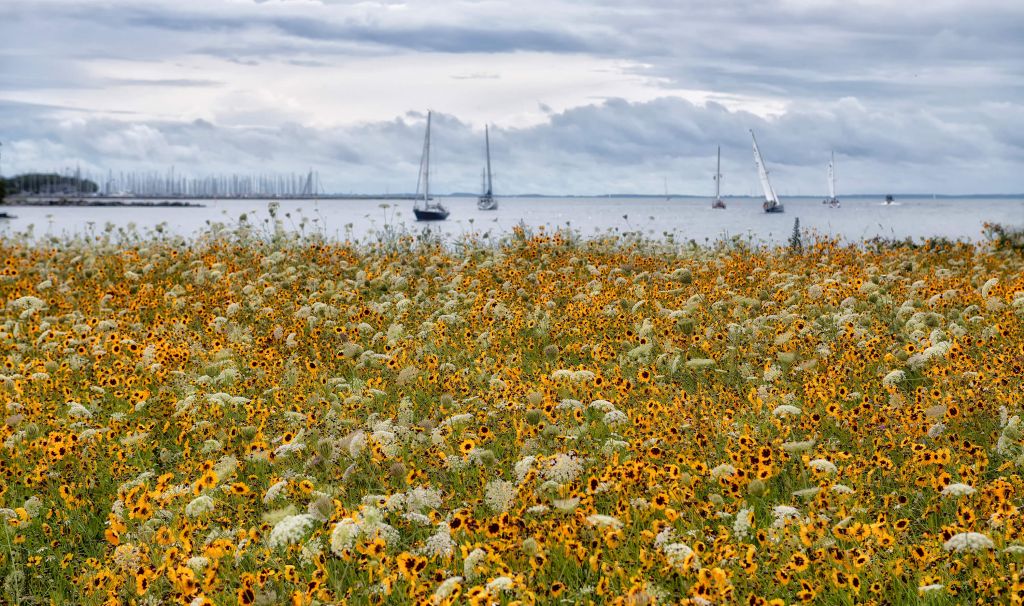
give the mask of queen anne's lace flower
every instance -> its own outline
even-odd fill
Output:
[[[973,495],[977,490],[967,484],[959,483],[954,483],[945,487],[940,493],[945,497],[955,497]]]
[[[272,530],[268,540],[268,543],[271,548],[277,548],[298,543],[302,538],[310,526],[312,526],[318,521],[314,516],[307,514],[301,514],[286,517],[277,523]]]
[[[983,534],[975,532],[962,532],[954,535],[942,545],[946,551],[957,552],[975,552],[994,548],[994,544],[990,537]]]

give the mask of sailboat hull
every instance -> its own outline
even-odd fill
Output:
[[[414,214],[417,221],[437,221],[446,220],[449,215],[449,211],[444,208],[438,208],[418,209],[414,208]]]
[[[714,209],[725,209],[726,205],[723,200],[719,199],[716,199],[713,203],[711,207]]]
[[[492,210],[496,210],[498,207],[498,202],[493,196],[489,195],[483,195],[478,198],[478,209],[483,211]]]
[[[764,212],[769,213],[784,213],[784,206],[781,204],[777,204],[771,205],[766,202],[763,207],[764,208]]]

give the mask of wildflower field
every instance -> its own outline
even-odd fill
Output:
[[[340,243],[239,229],[185,241],[155,234],[142,238],[105,234],[42,243],[11,237],[0,240],[0,395],[6,420],[0,428],[0,602],[14,604],[792,604],[1020,604],[1024,591],[1022,372],[1024,365],[1024,257],[978,244],[848,246],[824,239],[793,248],[754,248],[735,241],[707,247],[624,237],[583,239],[565,233],[516,233],[497,243],[469,238],[448,246],[407,237],[376,244]]]

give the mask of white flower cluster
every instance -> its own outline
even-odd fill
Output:
[[[583,469],[576,456],[562,453],[558,453],[552,459],[548,460],[541,473],[544,479],[564,484],[572,482],[579,476]]]
[[[678,569],[682,569],[688,566],[694,570],[700,569],[701,565],[698,557],[694,551],[686,544],[679,542],[672,542],[675,537],[675,530],[670,526],[663,529],[654,539],[655,546],[662,551],[669,563],[674,567]]]
[[[783,528],[788,520],[799,518],[799,510],[791,506],[783,505],[779,505],[773,508],[773,514],[774,518],[773,527],[778,528]]]
[[[1002,456],[1011,456],[1017,453],[1021,449],[1020,442],[1021,438],[1024,437],[1024,427],[1018,414],[1006,419],[996,445],[996,453]]]
[[[610,528],[615,530],[619,530],[623,527],[623,523],[618,518],[611,516],[598,514],[594,514],[587,517],[586,521],[591,525],[601,529],[605,529]]]
[[[953,536],[943,544],[943,548],[947,551],[955,552],[959,553],[966,552],[970,553],[985,550],[989,550],[994,548],[994,544],[991,538],[983,534],[975,532],[963,532]]]
[[[441,506],[442,500],[440,491],[430,488],[417,487],[410,490],[405,493],[405,507],[408,512],[421,512],[424,510],[436,509]]]
[[[215,504],[213,499],[207,495],[202,495],[197,497],[187,504],[185,510],[186,515],[190,517],[197,517],[205,513],[211,512],[214,510]]]
[[[780,418],[788,416],[799,416],[803,411],[797,406],[787,404],[783,404],[776,407],[772,412],[773,415]]]
[[[269,504],[281,497],[288,485],[287,480],[281,480],[270,486],[262,500],[264,504]]]
[[[382,513],[375,507],[367,506],[353,518],[346,518],[337,523],[331,534],[331,549],[334,554],[340,556],[344,552],[351,549],[359,538],[379,536],[387,543],[394,543],[399,537],[398,531],[383,521]]]
[[[468,580],[473,580],[479,575],[477,568],[486,558],[486,552],[480,548],[476,548],[468,554],[463,563],[463,576]]]
[[[883,386],[890,387],[894,387],[904,382],[906,378],[906,373],[901,370],[893,370],[886,375],[882,380]]]
[[[606,413],[603,417],[603,422],[608,426],[612,428],[617,428],[629,424],[630,421],[628,416],[617,408]]]
[[[498,513],[507,511],[517,494],[517,488],[515,484],[506,480],[496,479],[488,482],[485,487],[485,492],[484,501],[490,509]]]
[[[801,441],[792,441],[786,442],[781,445],[782,450],[790,454],[798,454],[812,449],[816,445],[816,440],[812,439],[811,440]]]
[[[454,553],[456,544],[451,537],[450,529],[447,523],[442,523],[437,527],[437,531],[427,539],[422,547],[417,550],[418,554],[430,557],[435,557],[450,558]]]
[[[753,524],[753,516],[754,512],[752,508],[741,508],[737,514],[733,526],[733,530],[734,534],[738,539],[743,540],[748,537]]]
[[[976,489],[968,485],[961,483],[954,483],[945,487],[941,492],[942,496],[947,497],[956,497],[972,495],[976,492]]]
[[[76,402],[68,402],[68,416],[72,418],[89,419],[93,418],[93,413],[84,406]]]
[[[612,438],[608,438],[603,445],[601,449],[601,453],[607,456],[615,455],[615,453],[629,448],[629,443],[622,440]]]
[[[462,576],[454,576],[446,579],[437,587],[431,597],[431,603],[435,606],[439,606],[447,601],[450,596],[460,587],[463,580]]]
[[[837,472],[837,468],[836,465],[826,459],[818,458],[812,460],[807,463],[808,467],[822,473],[833,474]]]
[[[308,528],[316,523],[317,519],[313,516],[309,514],[299,514],[285,517],[276,524],[272,530],[268,540],[269,547],[273,549],[298,543],[302,539]]]

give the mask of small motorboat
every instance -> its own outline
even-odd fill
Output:
[[[12,215],[6,212],[0,212],[0,219],[13,219],[18,218],[14,215]]]

